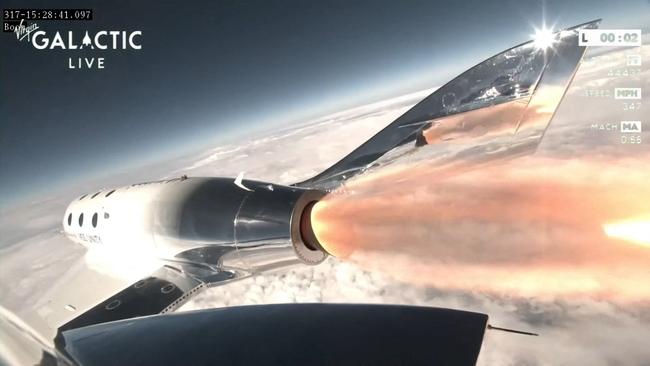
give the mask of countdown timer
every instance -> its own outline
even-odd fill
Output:
[[[641,46],[641,29],[585,29],[579,31],[579,46],[621,46],[625,47],[634,46]]]

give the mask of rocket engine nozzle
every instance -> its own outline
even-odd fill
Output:
[[[301,238],[305,246],[309,249],[315,251],[325,251],[318,240],[313,230],[312,223],[312,210],[314,206],[318,201],[313,201],[308,203],[303,210],[300,221],[300,232]]]
[[[309,190],[304,192],[295,204],[293,211],[293,216],[291,222],[291,235],[295,251],[299,258],[304,262],[308,264],[317,264],[323,261],[329,254],[323,247],[318,240],[313,230],[312,223],[312,210],[314,206],[325,194],[320,191]]]

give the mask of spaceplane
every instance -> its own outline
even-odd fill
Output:
[[[311,212],[323,197],[350,179],[404,160],[425,146],[451,141],[490,139],[477,156],[487,159],[532,153],[540,142],[586,50],[578,44],[579,30],[597,28],[599,21],[592,21],[513,47],[474,66],[432,93],[338,162],[312,178],[290,185],[235,178],[186,176],[95,191],[78,196],[67,207],[61,220],[64,236],[89,249],[100,247],[120,257],[154,258],[161,264],[155,271],[87,310],[70,305],[71,319],[60,326],[53,345],[46,345],[30,334],[19,321],[4,313],[0,324],[32,347],[16,347],[21,350],[38,349],[42,354],[42,364],[205,364],[209,363],[242,364],[258,363],[261,358],[268,364],[429,364],[470,365],[476,362],[488,323],[488,315],[457,310],[388,305],[296,304],[251,306],[169,314],[204,289],[297,264],[318,265],[332,253],[327,242],[319,238]]]

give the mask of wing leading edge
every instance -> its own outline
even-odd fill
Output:
[[[535,143],[539,142],[577,69],[586,48],[578,44],[579,30],[599,27],[600,19],[555,32],[555,43],[549,48],[539,48],[534,41],[529,41],[498,54],[474,66],[431,94],[349,154],[321,173],[309,179],[295,184],[297,186],[331,190],[346,180],[373,167],[378,160],[392,151],[412,143],[411,150],[463,135],[467,136],[475,132],[470,129],[478,124],[487,133],[507,134],[514,138],[512,144],[516,145],[526,139]],[[461,115],[470,116],[459,123],[452,118]],[[489,110],[489,119],[479,111]],[[468,119],[478,122],[467,123]]]

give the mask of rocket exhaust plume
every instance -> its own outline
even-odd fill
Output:
[[[650,300],[650,209],[650,171],[646,169],[650,154],[637,155],[633,158],[602,159],[563,159],[532,155],[510,160],[477,165],[459,163],[437,166],[424,162],[390,166],[358,177],[313,206],[311,216],[316,241],[330,254],[349,259],[369,268],[379,270],[403,280],[443,288],[503,293],[526,296],[584,295],[613,300]]]
[[[311,224],[316,241],[326,252],[388,274],[400,280],[441,288],[543,298],[586,296],[604,300],[650,302],[650,202],[650,183],[648,131],[641,129],[642,121],[631,121],[639,126],[634,133],[596,121],[616,121],[622,118],[620,100],[584,97],[584,89],[618,87],[615,77],[603,83],[603,64],[625,66],[623,53],[595,57],[592,63],[582,65],[580,73],[575,73],[584,51],[576,48],[577,32],[552,47],[553,57],[526,58],[525,67],[507,67],[517,57],[505,52],[474,67],[434,92],[337,164],[347,175],[361,171],[312,207]],[[504,100],[489,100],[496,89],[482,86],[486,79],[512,86],[515,98]],[[534,70],[542,77],[523,94],[519,94],[521,78]],[[466,109],[447,110],[446,98],[455,101],[461,92]],[[402,142],[384,151],[376,146],[402,138]],[[641,119],[641,114],[630,112],[624,118]],[[636,80],[647,85],[645,73]]]

